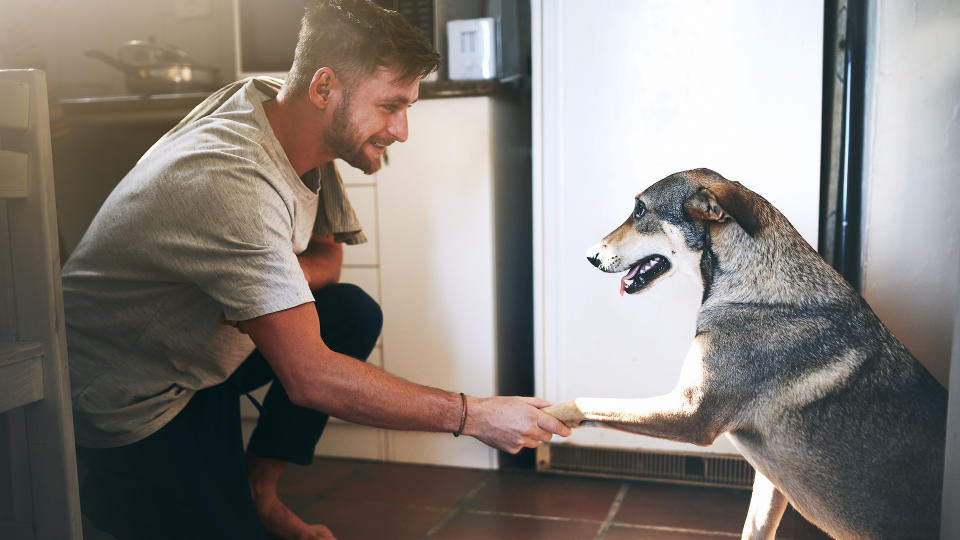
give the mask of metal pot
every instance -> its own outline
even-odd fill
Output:
[[[122,71],[125,75],[125,80],[128,91],[137,94],[155,94],[213,90],[218,87],[218,69],[214,67],[198,65],[185,51],[171,45],[156,43],[152,41],[134,40],[119,46],[116,58],[96,49],[89,49],[84,52],[86,56],[100,60]]]

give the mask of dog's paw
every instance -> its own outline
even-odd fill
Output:
[[[579,427],[586,417],[574,401],[568,401],[544,408],[543,411],[559,420],[569,427],[574,428]]]

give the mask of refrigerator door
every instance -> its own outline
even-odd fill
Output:
[[[706,1],[575,0],[534,2],[534,225],[536,382],[538,395],[557,402],[578,397],[656,397],[675,387],[682,361],[693,337],[702,286],[693,278],[673,277],[642,294],[619,296],[620,275],[601,273],[585,260],[586,250],[625,220],[634,206],[633,197],[653,182],[679,171],[705,166],[760,193],[779,208],[813,246],[818,233],[823,12],[822,2]],[[601,429],[577,429],[568,442],[587,445],[701,452],[702,448]],[[732,445],[723,437],[710,450],[734,453]]]

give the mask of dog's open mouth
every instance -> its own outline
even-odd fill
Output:
[[[630,267],[629,271],[621,280],[620,294],[633,294],[640,291],[649,285],[659,276],[670,268],[670,263],[667,258],[660,255],[655,254],[642,259]]]

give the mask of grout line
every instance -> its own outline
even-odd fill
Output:
[[[466,513],[490,516],[494,516],[515,517],[548,521],[576,522],[583,523],[589,523],[593,524],[600,523],[596,520],[581,518],[570,518],[555,516],[548,516],[498,511],[480,510],[473,509],[465,511]]]
[[[594,539],[595,540],[603,540],[605,536],[612,524],[613,520],[626,496],[629,489],[629,484],[623,482],[615,498],[612,503],[607,515],[604,521],[601,525]]]
[[[645,530],[649,530],[680,533],[697,534],[717,536],[725,536],[738,538],[742,537],[740,533],[734,533],[711,530],[707,530],[686,528],[666,526],[634,524],[617,522],[617,527]]]
[[[477,494],[492,478],[493,472],[489,472],[448,512],[422,537],[422,540],[427,540],[433,536],[465,508],[473,499]]]

